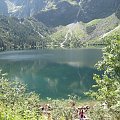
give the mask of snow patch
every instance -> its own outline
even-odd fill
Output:
[[[6,3],[8,7],[8,13],[13,13],[21,9],[23,7],[21,6],[16,6],[15,4],[8,0],[5,0]]]

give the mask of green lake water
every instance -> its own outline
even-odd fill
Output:
[[[54,99],[59,98],[66,98],[69,94],[71,95],[75,94],[80,96],[80,97],[84,98],[83,92],[88,91],[94,83],[94,80],[92,79],[93,75],[93,73],[98,73],[98,71],[94,68],[94,64],[99,60],[101,59],[102,53],[100,49],[70,49],[68,50],[39,50],[19,51],[15,51],[1,52],[0,55],[0,69],[4,70],[3,71],[3,72],[7,72],[8,74],[9,79],[22,81],[23,83],[27,84],[27,89],[30,91],[35,91],[35,92],[40,94],[42,98],[44,98],[49,97]]]

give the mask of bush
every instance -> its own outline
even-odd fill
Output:
[[[0,120],[21,120],[25,119],[30,120],[38,120],[36,119],[40,118],[41,113],[40,108],[40,100],[38,95],[33,92],[29,93],[26,93],[26,86],[23,84],[19,82],[14,81],[14,82],[11,81],[6,78],[6,74],[2,74],[2,71],[0,71]]]
[[[102,76],[98,75],[94,75],[94,80],[96,81],[96,85],[94,85],[92,86],[98,89],[95,91],[90,91],[88,94],[92,97],[102,102],[106,102],[107,104],[107,112],[105,112],[106,116],[108,113],[108,117],[111,116],[111,119],[115,120],[119,120],[120,118],[120,35],[118,34],[117,34],[104,38],[104,42],[105,41],[107,45],[103,50],[103,60],[98,62],[96,65],[96,66],[98,70],[102,70],[103,72]],[[104,109],[97,109],[97,110],[99,114],[96,113],[96,110],[92,113],[100,116],[101,114],[101,112],[103,116],[104,114]],[[100,117],[100,119],[101,119],[103,120],[104,119]]]

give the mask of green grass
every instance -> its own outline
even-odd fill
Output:
[[[61,26],[56,29],[56,31],[52,33],[49,37],[50,37],[50,41],[48,42],[53,43],[53,46],[57,44],[57,47],[60,47],[60,43],[61,43],[64,41],[66,42],[64,43],[65,45],[65,47],[72,48],[80,47],[83,43],[84,40],[85,47],[87,44],[102,44],[103,42],[100,38],[105,34],[111,31],[112,30],[113,30],[118,26],[120,22],[115,15],[115,14],[112,15],[105,18],[99,19],[97,19],[93,20],[87,23],[78,22],[70,24],[66,26]],[[67,40],[65,41],[65,35],[69,32],[68,37],[67,35]]]
[[[86,26],[86,27],[95,25],[99,24],[100,21],[101,23],[101,19],[97,19],[93,20],[85,24]]]

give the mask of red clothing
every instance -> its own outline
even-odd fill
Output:
[[[85,118],[85,116],[83,111],[82,109],[79,113],[80,118]]]

